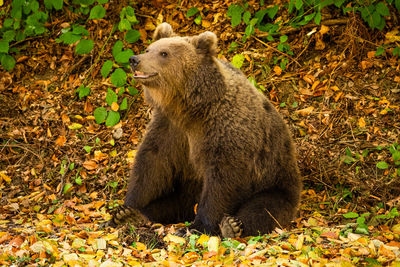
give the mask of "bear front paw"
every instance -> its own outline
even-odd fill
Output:
[[[123,205],[113,209],[112,214],[113,216],[112,221],[114,225],[118,225],[126,223],[131,223],[136,226],[141,226],[146,224],[149,222],[148,218],[139,211],[133,208]]]
[[[238,219],[234,217],[228,216],[224,216],[219,225],[222,237],[227,238],[231,238],[240,237],[243,231],[243,226],[242,222]]]

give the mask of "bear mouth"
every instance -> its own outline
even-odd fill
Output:
[[[134,71],[133,76],[133,78],[138,79],[147,79],[152,77],[158,74],[156,73],[147,73],[138,71]]]

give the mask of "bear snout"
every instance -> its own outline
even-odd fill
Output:
[[[137,56],[131,56],[129,59],[129,60],[131,67],[137,67],[137,66],[140,62],[139,57]]]

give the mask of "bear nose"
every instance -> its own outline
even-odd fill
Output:
[[[137,57],[139,56],[131,56],[129,60],[132,67],[136,67],[140,62],[139,58]]]

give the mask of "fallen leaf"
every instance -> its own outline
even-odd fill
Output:
[[[365,128],[366,127],[366,123],[363,117],[360,117],[358,121],[358,126],[361,128]]]
[[[86,161],[83,163],[83,167],[88,170],[94,170],[98,168],[98,166],[96,162],[92,160],[87,160],[89,161]]]
[[[314,107],[312,106],[299,110],[296,110],[295,112],[300,115],[302,116],[306,116],[310,114],[311,114],[314,109]]]
[[[282,70],[279,66],[275,65],[273,69],[273,71],[274,71],[276,75],[280,76],[282,74]]]
[[[113,102],[111,106],[111,109],[114,111],[118,111],[119,109],[119,105],[115,102]]]
[[[64,146],[64,145],[66,141],[67,140],[65,136],[60,136],[56,139],[55,143],[57,143],[55,144],[61,147]]]

